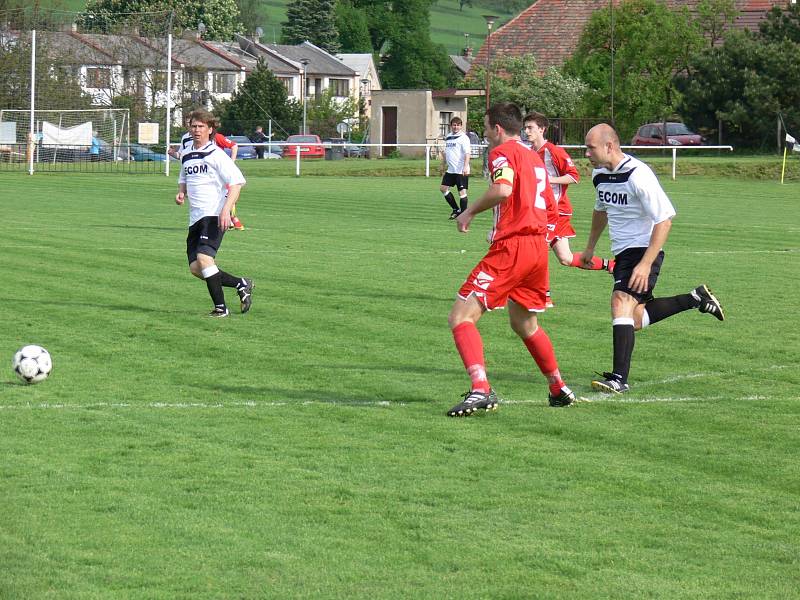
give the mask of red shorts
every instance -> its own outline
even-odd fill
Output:
[[[565,215],[559,214],[554,232],[550,235],[551,245],[555,243],[559,239],[567,239],[576,237],[576,233],[571,224],[571,215]]]
[[[546,306],[546,296],[549,286],[548,259],[548,247],[544,235],[517,236],[494,242],[487,254],[475,267],[459,290],[458,296],[465,300],[473,294],[478,298],[487,310],[504,308],[509,298],[522,307],[532,312],[543,312]]]

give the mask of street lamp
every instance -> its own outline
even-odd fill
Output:
[[[487,46],[486,71],[486,81],[485,85],[486,95],[486,108],[488,111],[490,104],[490,90],[491,76],[490,72],[491,58],[491,39],[490,39],[492,27],[494,23],[499,17],[492,15],[482,15],[487,24],[487,36],[486,40]]]
[[[303,66],[303,75],[302,90],[303,122],[302,131],[303,135],[307,133],[306,126],[306,115],[307,93],[307,67],[310,61],[304,58],[300,61]]]

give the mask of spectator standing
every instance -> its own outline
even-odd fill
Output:
[[[254,133],[250,136],[249,140],[255,144],[262,144],[269,139],[267,137],[263,131],[263,127],[259,125],[260,126],[256,126]],[[254,148],[257,155],[258,159],[264,159],[265,149],[263,145],[255,145]]]

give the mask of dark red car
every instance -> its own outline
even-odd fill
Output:
[[[283,158],[296,158],[299,149],[301,159],[304,158],[324,158],[325,154],[325,150],[319,136],[311,134],[298,134],[290,135],[287,139],[283,154]]]
[[[668,145],[679,146],[683,145],[688,146],[696,146],[701,145],[706,141],[702,136],[690,130],[685,124],[677,122],[666,122],[666,138],[664,135],[664,123],[652,123],[641,126],[631,141],[631,145],[642,146],[646,146],[650,145],[657,146]]]

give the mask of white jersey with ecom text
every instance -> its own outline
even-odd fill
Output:
[[[224,205],[227,194],[227,185],[244,185],[246,181],[239,169],[227,154],[211,141],[200,149],[196,149],[192,146],[185,149],[181,156],[181,169],[179,179],[179,184],[186,184],[190,207],[189,216],[189,222],[190,226],[205,216],[218,216]]]
[[[462,131],[461,132],[448,134],[445,139],[445,160],[447,164],[447,173],[463,174],[471,152],[471,144],[468,135]]]
[[[674,207],[665,193],[652,170],[641,161],[628,155],[624,155],[623,159],[614,170],[603,168],[593,170],[592,180],[596,190],[596,199],[595,210],[606,212],[612,253],[618,255],[627,248],[648,247],[654,225],[671,218],[676,214]]]

